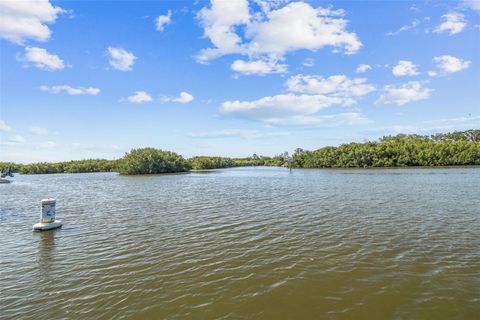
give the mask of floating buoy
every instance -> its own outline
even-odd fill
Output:
[[[41,207],[40,222],[33,225],[33,231],[42,231],[54,229],[62,227],[62,222],[59,220],[55,220],[55,210],[56,200],[51,198],[41,199]]]

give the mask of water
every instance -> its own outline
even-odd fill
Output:
[[[126,177],[111,173],[16,176],[14,183],[0,185],[0,319],[10,319],[324,319],[477,319],[480,310],[480,168],[367,170],[295,170],[291,173],[282,168],[236,168],[203,173]],[[57,198],[57,217],[64,220],[64,228],[54,231],[33,234],[31,227],[38,219],[40,199],[48,196]]]

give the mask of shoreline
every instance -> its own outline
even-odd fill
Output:
[[[121,174],[115,171],[106,171],[84,172],[66,172],[44,173],[17,173],[17,175],[27,176],[38,175],[76,174],[110,173],[126,177],[139,176],[176,175],[194,173],[212,173],[223,169],[246,168],[283,168],[289,171],[289,168],[281,166],[234,166],[232,167],[228,167],[205,169],[194,169],[182,172],[171,172],[151,174],[134,174],[130,175],[126,174]],[[480,165],[459,165],[457,166],[414,166],[380,167],[331,167],[309,168],[304,168],[300,167],[296,168],[292,168],[292,171],[299,170],[323,170],[327,171],[354,170],[378,170],[419,169],[471,169],[480,168]],[[2,181],[0,179],[0,184],[7,184],[13,182],[12,180]]]

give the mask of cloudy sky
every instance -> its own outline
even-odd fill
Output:
[[[398,1],[286,1],[282,0],[178,1],[10,1],[0,0],[1,71],[0,94],[0,161],[32,162],[92,158],[118,158],[131,148],[149,146],[175,151],[186,157],[197,155],[247,156],[253,154],[272,155],[299,147],[306,149],[377,138],[387,134],[408,133],[427,134],[480,127],[480,1],[436,1],[420,2]]]

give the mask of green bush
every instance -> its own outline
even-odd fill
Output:
[[[173,152],[150,148],[142,148],[140,149],[133,149],[118,161],[117,171],[121,174],[127,175],[150,174],[184,172],[190,169],[188,162],[181,156]]]
[[[231,158],[217,157],[198,156],[196,157],[190,158],[188,161],[192,169],[196,170],[207,169],[223,168],[232,167],[236,166],[235,162]]]

